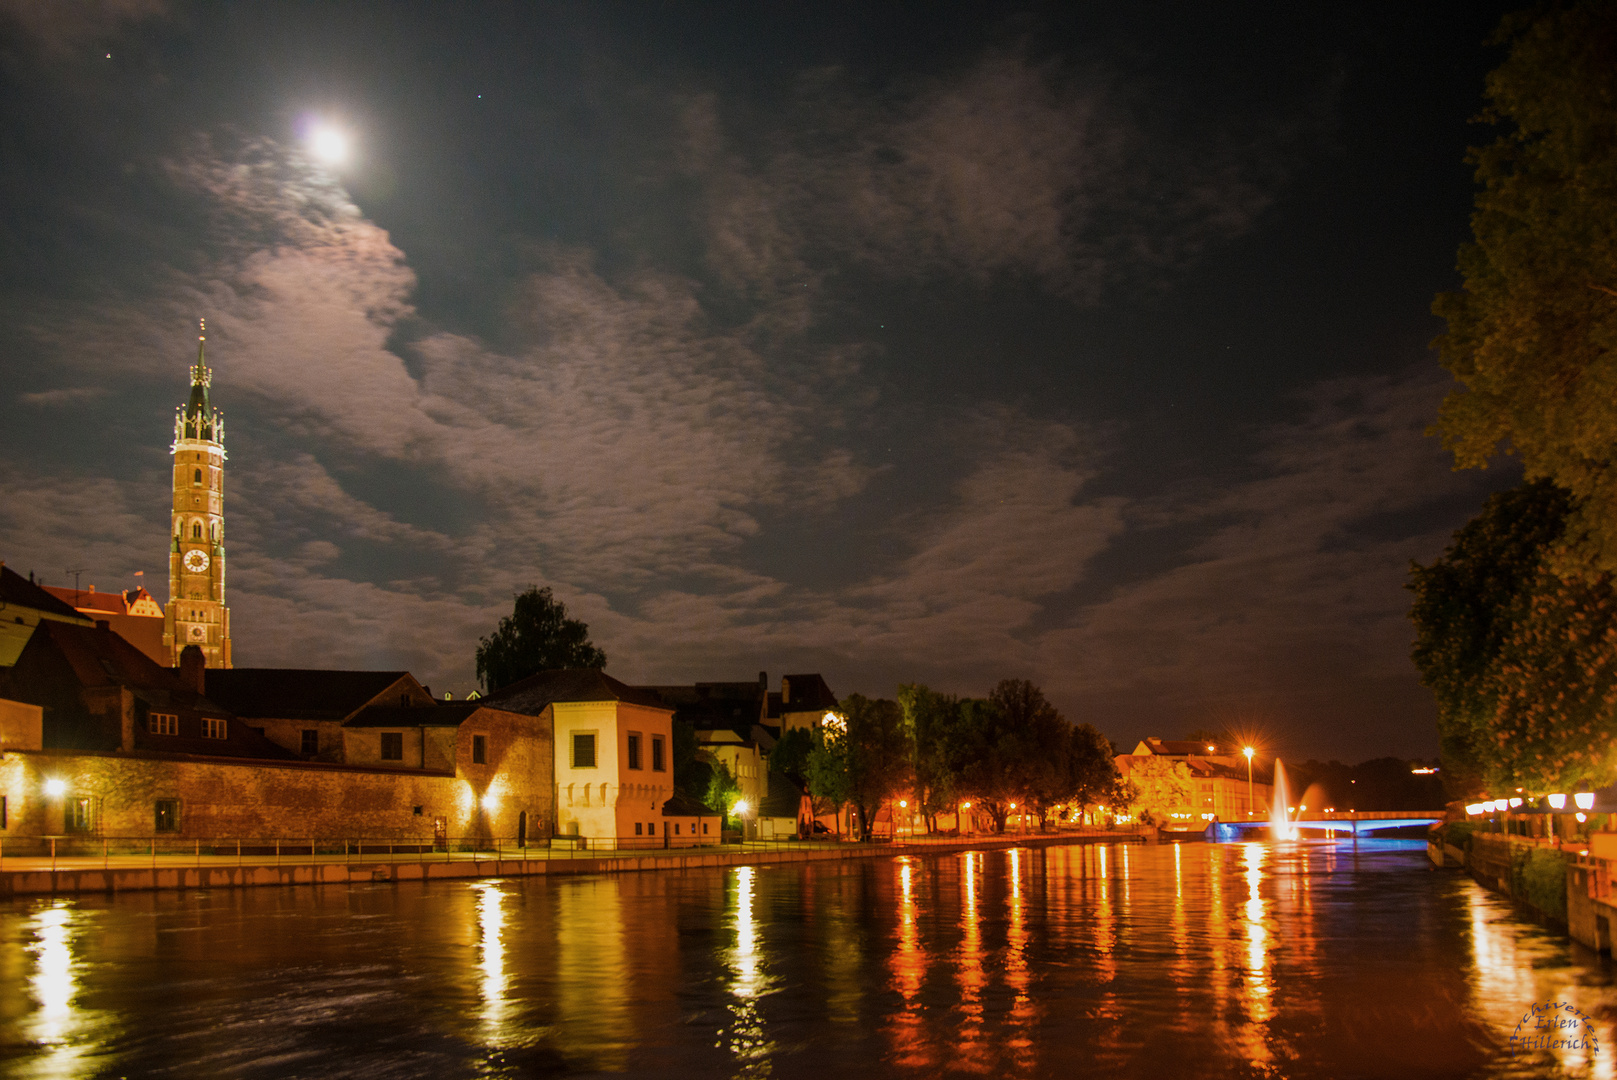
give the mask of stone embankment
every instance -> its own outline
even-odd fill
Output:
[[[1447,866],[1459,862],[1478,883],[1493,891],[1512,897],[1551,923],[1564,928],[1573,940],[1598,951],[1611,952],[1613,924],[1617,924],[1617,897],[1613,896],[1612,880],[1617,871],[1617,833],[1593,833],[1588,842],[1556,842],[1540,838],[1482,832],[1450,824],[1435,832],[1428,845],[1434,863]]]
[[[836,860],[1074,844],[1154,842],[1155,836],[1132,830],[924,839],[886,843],[787,842],[673,850],[574,853],[535,848],[516,856],[487,852],[362,856],[323,855],[282,858],[271,862],[260,856],[198,855],[193,857],[122,855],[57,860],[8,857],[0,861],[0,897],[208,888],[428,881],[455,879],[617,873]]]

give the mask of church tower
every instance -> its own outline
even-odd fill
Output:
[[[208,668],[232,667],[229,611],[225,604],[225,567],[222,514],[224,449],[222,416],[209,402],[211,374],[204,361],[205,321],[200,326],[197,364],[191,368],[191,390],[187,402],[178,409],[171,453],[174,459],[169,601],[165,616],[163,644],[173,666],[179,667],[181,650],[191,644],[200,646]]]

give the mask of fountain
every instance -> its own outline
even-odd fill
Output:
[[[1280,759],[1276,758],[1274,762],[1273,790],[1270,817],[1271,829],[1271,838],[1275,840],[1291,840],[1296,838],[1296,827],[1290,819],[1288,812],[1289,794],[1285,771]]]

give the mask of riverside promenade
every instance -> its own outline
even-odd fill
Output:
[[[561,847],[393,853],[360,851],[313,854],[267,854],[257,847],[222,853],[217,841],[207,850],[199,844],[193,853],[111,854],[61,856],[0,856],[0,898],[161,890],[421,881],[550,875],[599,874],[833,860],[1090,843],[1138,843],[1156,840],[1154,830],[1070,830],[1041,833],[908,838],[868,843],[826,841],[762,841],[668,850],[577,851]]]

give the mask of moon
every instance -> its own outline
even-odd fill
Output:
[[[313,128],[308,137],[308,146],[313,155],[325,163],[332,165],[340,164],[347,158],[349,146],[347,137],[340,131],[330,126],[322,125]]]

